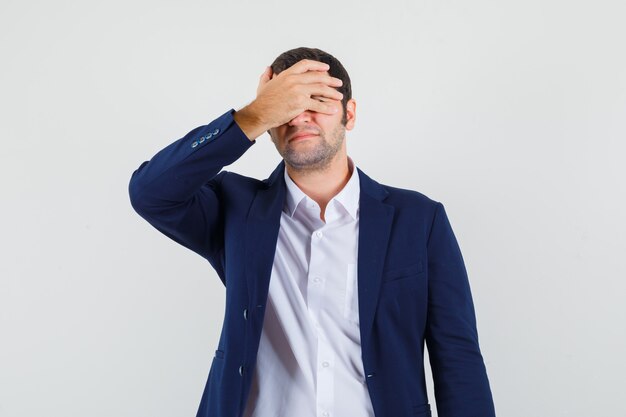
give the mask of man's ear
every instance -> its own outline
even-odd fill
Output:
[[[346,124],[345,126],[346,130],[352,130],[354,127],[355,122],[356,118],[356,102],[354,98],[351,98],[346,104]]]

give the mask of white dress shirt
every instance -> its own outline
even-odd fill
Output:
[[[289,176],[286,169],[284,173],[287,189],[271,276],[264,322],[250,394],[243,417],[374,417],[362,363],[359,324],[357,278],[357,260],[359,220],[359,176],[353,161],[349,156],[350,179],[341,191],[328,202],[322,222],[320,206],[299,188]]]

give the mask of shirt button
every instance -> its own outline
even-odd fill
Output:
[[[318,283],[319,281],[320,283],[320,278],[319,277],[315,277],[314,280],[314,282]]]
[[[242,375],[243,375],[243,366],[240,366],[239,369],[239,374]]]
[[[323,368],[324,367],[328,367],[329,366],[329,362],[325,361],[322,363]]]
[[[321,238],[323,234],[321,231],[316,231],[315,234],[316,237]]]
[[[321,414],[325,417],[331,416],[329,415],[331,414],[327,411],[325,411]]]

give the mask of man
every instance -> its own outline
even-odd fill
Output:
[[[439,417],[495,417],[488,377],[479,346],[473,303],[463,258],[442,204],[417,192],[380,184],[361,171],[346,153],[345,131],[354,128],[356,109],[347,72],[336,58],[318,49],[297,48],[282,54],[261,74],[256,99],[238,111],[232,109],[206,125],[196,128],[140,165],[131,178],[129,190],[134,209],[159,231],[209,260],[226,288],[226,308],[222,332],[198,411],[197,417],[375,417],[431,416],[424,375],[424,341],[428,347]],[[221,169],[241,157],[266,130],[283,159],[268,178],[262,181]]]

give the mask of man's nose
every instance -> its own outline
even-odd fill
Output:
[[[307,110],[303,111],[305,112],[300,113],[300,114],[289,121],[289,125],[292,126],[298,125],[310,122],[311,118],[311,111]]]

